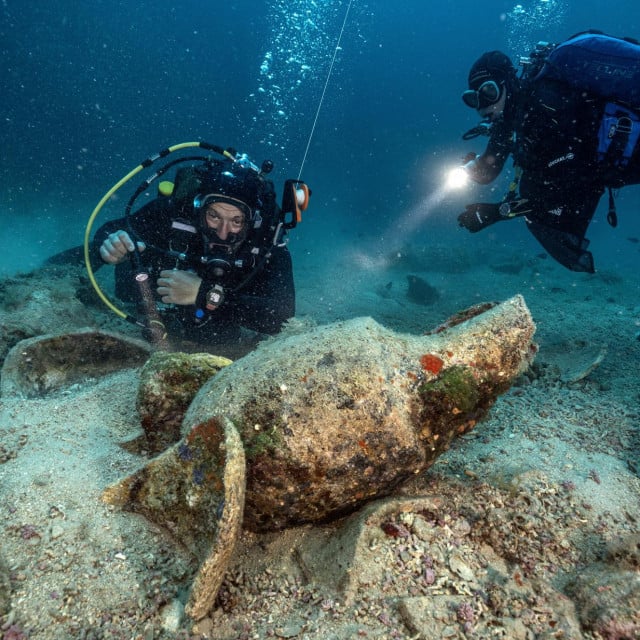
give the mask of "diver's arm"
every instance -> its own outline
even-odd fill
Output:
[[[249,285],[231,296],[229,304],[234,321],[247,328],[261,333],[274,334],[280,330],[284,322],[295,315],[295,291],[291,258],[289,251],[286,247],[281,247],[274,250],[267,264]]]
[[[148,244],[162,244],[167,227],[165,222],[170,216],[167,199],[158,199],[150,202],[130,216],[106,222],[96,232],[91,242],[90,253],[101,261],[106,263],[115,264],[115,262],[105,258],[104,252],[100,250],[112,236],[111,242],[117,241],[115,237],[121,232],[125,232],[130,241],[134,240]],[[121,239],[123,246],[127,244],[126,239]]]
[[[472,180],[480,184],[488,184],[497,178],[502,170],[507,159],[512,151],[512,142],[513,134],[504,124],[496,123],[493,127],[492,133],[486,148],[484,152],[480,155],[471,160],[464,165],[465,169]]]

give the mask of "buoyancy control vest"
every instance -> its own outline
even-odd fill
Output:
[[[556,46],[541,42],[527,60],[531,64],[524,71],[523,77],[530,83],[548,79],[563,83],[572,89],[602,100],[603,112],[597,134],[598,140],[597,159],[613,171],[627,167],[633,155],[640,153],[637,148],[640,140],[640,43],[632,38],[619,38],[596,31],[580,32]],[[616,178],[611,176],[611,186],[616,186]]]
[[[619,38],[596,32],[585,32],[576,35],[552,48],[535,79],[548,78],[558,80],[578,90],[583,90],[607,100],[621,104],[640,113],[640,43],[630,38]]]

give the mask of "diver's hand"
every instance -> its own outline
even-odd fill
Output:
[[[469,152],[463,156],[462,161],[463,166],[471,165],[477,158],[479,156],[475,152],[471,151]]]
[[[464,162],[462,168],[467,178],[476,181],[475,177],[476,173],[479,169],[478,164],[478,156],[474,152],[470,152],[463,158]]]
[[[465,211],[458,216],[459,225],[467,229],[473,233],[477,232],[494,223],[504,219],[500,213],[500,203],[495,204],[489,203],[474,203],[465,206]]]
[[[477,232],[499,221],[506,220],[526,215],[532,212],[532,208],[528,199],[521,198],[519,199],[506,200],[500,203],[475,203],[467,205],[464,212],[458,216],[459,225],[466,228],[473,233]]]
[[[129,253],[135,251],[135,246],[127,231],[120,230],[109,235],[102,244],[99,249],[100,255],[103,261],[109,264],[118,264],[122,262],[127,258]],[[144,242],[137,242],[137,249],[142,252],[146,248]]]
[[[192,272],[174,269],[175,270],[164,270],[160,272],[160,276],[157,281],[157,293],[161,298],[162,302],[171,304],[184,305],[191,305],[195,304],[198,293],[202,280],[199,276]]]

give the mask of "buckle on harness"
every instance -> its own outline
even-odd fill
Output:
[[[608,135],[609,139],[612,139],[616,134],[627,135],[631,134],[633,127],[631,118],[627,116],[620,116],[617,121],[611,124]]]
[[[606,163],[605,169],[614,172],[628,165],[632,157],[637,151],[638,143],[640,139],[640,113],[610,101],[605,107],[598,133],[598,143],[597,156],[599,161]]]

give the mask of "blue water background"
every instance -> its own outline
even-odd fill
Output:
[[[286,177],[297,178],[305,157],[302,175],[313,188],[312,206],[291,239],[294,252],[330,262],[349,244],[393,250],[403,242],[476,247],[488,241],[529,255],[542,251],[518,221],[472,236],[457,228],[456,217],[466,201],[501,199],[508,175],[493,188],[470,187],[463,193],[444,193],[441,188],[445,170],[457,164],[468,150],[481,151],[485,139],[463,142],[460,135],[476,123],[475,115],[459,100],[471,62],[486,49],[502,49],[516,60],[539,40],[557,41],[588,27],[640,39],[640,4],[635,0],[533,0],[521,3],[496,1],[427,2],[423,0],[352,2],[338,51],[336,47],[349,3],[345,0],[182,2],[115,1],[26,3],[4,0],[0,6],[0,28],[3,146],[0,170],[1,274],[33,268],[46,256],[82,242],[86,221],[102,195],[119,179],[155,151],[182,141],[203,140],[249,152],[255,160],[273,159],[278,189]],[[589,234],[599,267],[637,273],[638,245],[627,239],[640,236],[640,187],[628,187],[618,195],[619,227],[614,231],[604,221],[604,199]],[[121,214],[124,203],[140,179],[135,179],[106,206],[96,223]]]

